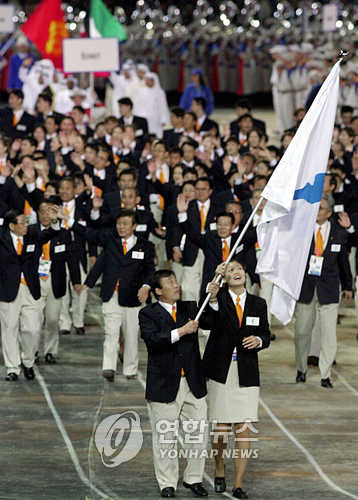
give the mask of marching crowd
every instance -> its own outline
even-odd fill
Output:
[[[244,421],[257,421],[259,378],[257,352],[275,339],[266,305],[270,303],[272,285],[255,273],[259,248],[256,232],[264,204],[260,206],[229,267],[224,263],[306,112],[303,97],[286,109],[280,147],[271,145],[264,122],[256,118],[249,100],[240,97],[235,104],[236,119],[221,127],[209,115],[213,108],[212,95],[201,92],[200,71],[193,74],[193,89],[169,112],[156,75],[143,66],[135,68],[131,62],[124,65],[122,75],[115,75],[113,96],[112,113],[92,126],[90,115],[96,96],[78,88],[70,76],[61,86],[47,65],[39,69],[38,78],[43,81],[35,96],[26,85],[35,81],[27,78],[29,62],[18,67],[23,87],[9,90],[8,106],[0,110],[0,316],[3,358],[7,381],[16,383],[22,371],[27,380],[35,379],[34,363],[41,357],[48,364],[56,364],[62,335],[86,335],[84,318],[89,290],[99,281],[104,322],[103,377],[113,383],[119,357],[123,364],[123,373],[129,381],[137,377],[139,330],[148,350],[147,397],[151,407],[156,476],[163,497],[174,497],[178,479],[178,468],[159,458],[159,451],[169,446],[161,441],[154,422],[160,419],[206,419],[206,392],[210,401],[210,419],[219,422],[226,432],[231,424],[248,439]],[[347,301],[352,299],[358,240],[358,119],[354,106],[343,103],[335,129],[317,222],[296,313],[295,340],[298,384],[306,382],[307,364],[319,364],[322,388],[332,388],[331,369],[337,352],[336,327],[341,291]],[[208,495],[202,484],[203,459],[192,459],[184,472],[184,484],[198,496]],[[237,458],[234,491],[236,498],[248,498],[242,487],[247,458]],[[218,453],[216,461],[215,491],[224,492],[226,487],[223,463]],[[213,294],[199,322],[194,320],[198,304],[208,290]],[[276,47],[272,50],[280,79],[279,61],[289,56]],[[202,362],[197,332],[198,328],[206,346]],[[219,287],[213,277],[224,274],[226,285]],[[308,51],[308,47],[292,49],[290,57]],[[222,451],[224,443],[220,437],[213,447]],[[242,450],[249,445],[243,438],[237,445]],[[67,102],[67,106],[59,107],[58,102]],[[133,79],[129,88],[125,79]]]

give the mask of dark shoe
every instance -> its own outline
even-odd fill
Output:
[[[271,341],[275,341],[276,339],[276,335],[273,333],[271,333],[270,339]]]
[[[34,359],[35,364],[38,364],[36,365],[40,364],[39,352],[37,351],[35,354],[35,361]]]
[[[330,378],[325,378],[327,379],[321,379],[321,386],[325,388],[333,388],[333,386],[331,382]]]
[[[12,372],[10,372],[10,374],[9,372],[5,378],[6,381],[17,381],[18,379],[18,375],[16,373]]]
[[[319,357],[315,356],[308,356],[307,360],[307,364],[310,366],[313,366],[318,367],[319,365]]]
[[[137,379],[137,375],[135,374],[134,375],[130,375],[125,377],[129,380],[133,380]]]
[[[78,335],[85,335],[85,331],[84,327],[78,327],[80,328],[75,327],[75,333]]]
[[[205,497],[203,496],[208,496],[208,491],[203,487],[202,483],[197,483],[189,484],[185,482],[183,482],[183,486],[192,490],[192,491],[196,496]]]
[[[56,364],[56,358],[51,354],[53,353],[47,353],[45,357],[45,362],[49,364]]]
[[[33,367],[28,368],[25,366],[23,366],[24,375],[27,380],[31,380],[35,379],[35,373]]]
[[[71,333],[70,330],[60,330],[59,333],[61,335],[69,335]]]
[[[336,360],[333,361],[333,366],[336,366],[337,364]]]
[[[175,491],[173,487],[166,487],[161,490],[161,496],[164,497],[175,497]]]
[[[114,377],[115,373],[114,370],[103,370],[103,377],[109,381],[110,382],[114,382]]]
[[[246,499],[249,498],[247,493],[239,487],[239,488],[234,489],[232,495],[236,498],[242,498]]]
[[[304,372],[297,371],[296,382],[297,383],[301,383],[299,382],[305,383],[306,381],[306,373],[302,373]],[[245,498],[244,496],[243,498]]]
[[[222,493],[226,491],[226,482],[224,477],[215,477],[214,481],[215,491],[217,493]]]

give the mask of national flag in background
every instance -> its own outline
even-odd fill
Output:
[[[331,144],[336,113],[339,91],[339,82],[340,62],[337,62],[323,84],[262,194],[263,198],[267,199],[257,230],[260,249],[256,271],[274,284],[271,302],[271,311],[283,324],[287,324],[292,318],[296,302],[299,298],[314,230],[315,223],[320,203]]]
[[[62,60],[62,40],[69,37],[65,22],[64,15],[61,5],[61,0],[43,0],[31,14],[26,22],[22,25],[21,30],[27,37],[37,48],[43,57],[51,60],[56,68],[62,69],[63,65]]]
[[[118,38],[119,41],[125,41],[127,38],[126,32],[120,22],[118,22],[105,5],[101,0],[91,0],[90,18],[89,25],[90,37],[93,38],[107,37]]]

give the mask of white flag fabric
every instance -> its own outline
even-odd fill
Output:
[[[326,79],[264,190],[262,196],[267,199],[257,228],[258,242],[261,250],[258,254],[257,273],[274,283],[271,303],[271,312],[285,325],[292,319],[296,301],[299,297],[319,206],[327,167],[338,101],[340,62],[337,62]]]

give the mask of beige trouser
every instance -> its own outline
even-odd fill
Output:
[[[0,319],[2,338],[2,348],[5,365],[8,373],[12,373],[20,374],[21,369],[20,366],[21,362],[28,368],[33,367],[41,326],[41,312],[40,301],[34,299],[26,285],[20,284],[18,293],[14,301],[10,302],[0,302]]]
[[[270,308],[272,293],[273,287],[273,283],[260,275],[260,278],[261,286],[259,290],[259,297],[260,297],[266,300],[267,306],[268,323],[271,325],[271,317]]]
[[[180,286],[182,285],[183,271],[183,265],[180,263],[178,263],[173,261],[172,264],[171,268],[174,273],[175,273],[177,281]]]
[[[309,356],[312,356],[319,357],[320,350],[321,344],[321,334],[319,321],[319,317],[317,314],[315,319],[314,326],[312,332],[311,344],[310,347]]]
[[[190,301],[194,301],[198,302],[200,297],[200,291],[202,280],[204,257],[203,251],[199,249],[197,257],[192,267],[184,266],[183,265],[182,283],[182,300]]]
[[[185,377],[182,377],[177,395],[175,401],[167,403],[148,402],[152,431],[153,457],[156,478],[160,489],[170,487],[177,488],[179,476],[179,465],[178,458],[168,458],[168,451],[173,449],[177,450],[177,443],[166,443],[160,442],[160,438],[166,440],[178,440],[172,431],[160,433],[156,430],[156,424],[161,420],[166,420],[174,424],[175,421],[181,422],[179,435],[183,436],[183,430],[182,423],[190,420],[199,421],[198,429],[189,436],[200,436],[200,443],[185,443],[185,437],[183,437],[183,448],[188,449],[198,450],[198,454],[207,448],[207,426],[202,434],[200,431],[200,421],[207,421],[207,406],[205,397],[198,399],[191,392]],[[183,479],[185,483],[192,484],[202,482],[205,464],[205,458],[189,458],[184,472]],[[163,454],[165,449],[167,453]]]
[[[41,293],[40,303],[43,317],[41,324],[45,322],[44,327],[44,355],[50,353],[54,355],[58,355],[59,337],[59,320],[62,303],[62,298],[55,298],[52,288],[51,272],[46,280],[40,279]],[[39,345],[37,349],[39,351]]]
[[[324,305],[319,304],[316,292],[310,304],[305,304],[297,302],[296,307],[295,340],[297,370],[305,373],[307,370],[307,359],[310,347],[312,334],[312,330],[314,326],[316,315],[318,316],[321,338],[321,346],[319,356],[319,366],[322,380],[331,376],[331,369],[336,353],[337,348],[336,327],[339,303],[335,303]]]
[[[75,291],[69,275],[67,267],[67,282],[66,293],[62,300],[61,310],[59,324],[60,330],[71,330],[72,323],[75,328],[79,328],[84,327],[84,315],[87,302],[88,293],[88,289],[86,288],[79,294]],[[86,275],[80,263],[81,279],[81,283],[85,283]],[[70,313],[70,299],[72,299],[72,320]]]
[[[104,302],[102,306],[102,310],[104,318],[104,331],[105,335],[103,351],[103,370],[112,370],[116,371],[117,366],[119,335],[121,327],[124,341],[123,366],[123,373],[125,376],[136,375],[138,368],[138,341],[139,329],[138,314],[142,306],[134,307],[126,307],[118,305],[118,296],[116,291],[108,302]]]

